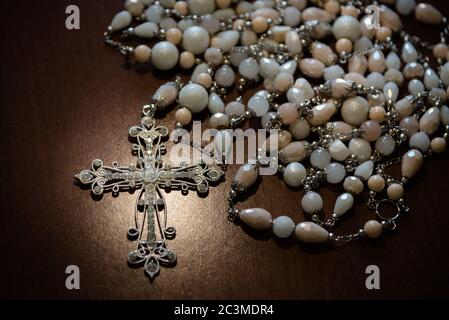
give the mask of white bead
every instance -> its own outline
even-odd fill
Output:
[[[302,51],[302,47],[301,40],[298,33],[294,31],[288,31],[285,37],[285,43],[287,47],[287,49],[292,55],[296,55],[301,53]]]
[[[384,93],[386,99],[389,101],[395,102],[397,99],[399,95],[399,88],[396,83],[392,82],[387,82],[384,87],[383,89],[383,93]]]
[[[162,85],[158,88],[154,95],[152,99],[156,102],[158,106],[162,107],[166,107],[170,105],[175,102],[178,95],[178,90],[174,82],[170,82]]]
[[[427,89],[430,90],[434,88],[438,88],[440,81],[439,77],[433,69],[429,67],[430,68],[426,68],[424,76],[424,83]]]
[[[273,222],[273,232],[277,237],[282,238],[287,238],[291,236],[295,229],[295,224],[291,218],[287,216],[278,216]]]
[[[254,111],[257,117],[261,117],[266,114],[269,110],[269,103],[266,98],[260,95],[253,95],[248,102],[248,108]]]
[[[197,65],[193,71],[192,76],[191,74],[191,79],[194,83],[196,80],[197,76],[203,73],[207,73],[207,71],[209,67],[207,63],[202,63],[198,65]]]
[[[217,113],[219,112],[223,113],[225,109],[225,105],[220,96],[213,92],[209,95],[208,108],[211,114]]]
[[[353,155],[354,155],[362,162],[366,161],[371,155],[372,151],[371,146],[369,142],[361,138],[352,138],[349,143],[349,149]]]
[[[369,220],[364,226],[364,232],[366,233],[367,237],[374,239],[374,238],[378,238],[382,233],[382,224],[375,220]]]
[[[416,49],[413,45],[413,44],[409,42],[405,42],[402,49],[401,56],[404,62],[407,63],[416,62],[418,57],[418,53]]]
[[[334,207],[333,214],[334,214],[338,217],[342,216],[344,214],[352,208],[354,201],[354,197],[349,193],[342,193],[337,199]]]
[[[196,55],[203,54],[209,45],[209,35],[207,31],[203,27],[197,26],[192,26],[185,30],[182,37],[183,38],[182,43],[184,50],[188,51]]]
[[[367,86],[371,86],[377,89],[378,89],[382,90],[386,82],[385,78],[381,73],[375,72],[371,72],[366,78],[366,82]]]
[[[311,214],[319,212],[321,210],[323,206],[323,202],[322,198],[318,193],[311,191],[312,192],[307,192],[303,197],[301,203],[302,207],[304,211]]]
[[[205,88],[200,85],[192,83],[188,84],[182,88],[179,94],[179,102],[181,106],[186,107],[192,111],[192,113],[196,113],[200,112],[206,108],[208,104],[209,96],[208,98],[208,93]]]
[[[257,78],[259,73],[259,65],[256,60],[252,58],[249,58],[242,61],[239,66],[239,72],[240,74],[248,79],[253,80]]]
[[[243,165],[242,165],[237,172],[235,176],[234,181],[237,185],[245,190],[247,189],[254,184],[257,180],[259,176],[259,168],[255,165],[248,163]]]
[[[227,30],[229,31],[224,31],[217,35],[218,39],[218,46],[222,51],[226,52],[230,52],[235,46],[238,43],[240,35],[238,31],[232,30]]]
[[[410,94],[415,95],[422,94],[425,90],[424,84],[421,81],[417,79],[413,79],[409,82],[408,86],[408,90]]]
[[[326,168],[327,176],[326,178],[328,183],[335,184],[340,183],[345,178],[346,172],[345,168],[342,164],[333,162],[335,163],[330,163]]]
[[[152,22],[145,22],[134,28],[134,34],[139,37],[146,38],[151,38],[155,36],[158,30],[158,26],[156,23]]]
[[[162,16],[164,12],[164,8],[161,6],[156,5],[152,5],[148,7],[148,8],[145,12],[145,16],[147,21],[152,22],[159,24],[162,20]]]
[[[368,66],[370,71],[373,72],[379,72],[381,73],[385,71],[386,67],[385,61],[385,57],[382,51],[380,50],[376,50],[370,54],[368,61]]]
[[[387,56],[386,60],[386,64],[387,68],[392,69],[400,69],[401,65],[401,63],[400,59],[396,53],[392,51]]]
[[[361,125],[364,121],[368,119],[369,107],[368,101],[362,97],[358,96],[354,96],[356,97],[349,98],[345,100],[342,107],[341,112],[342,117],[345,122],[352,125]]]
[[[280,66],[280,70],[281,74],[283,72],[293,75],[295,74],[297,68],[297,64],[295,60],[291,60],[286,62]]]
[[[301,20],[301,12],[296,8],[292,6],[288,6],[290,7],[285,8],[284,13],[284,23],[285,25],[293,27],[299,24]]]
[[[300,89],[294,86],[295,87],[291,87],[287,92],[287,100],[298,105],[302,103],[306,100],[303,90]]]
[[[132,15],[127,10],[123,10],[115,15],[110,25],[112,29],[112,31],[115,31],[123,29],[129,26],[132,20]]]
[[[267,129],[268,129],[268,125],[270,122],[272,118],[276,116],[276,112],[271,111],[266,113],[261,117],[261,124],[262,128]]]
[[[233,85],[235,80],[235,74],[233,70],[230,66],[226,65],[222,65],[215,73],[215,74],[214,78],[218,85],[225,87],[229,87]]]
[[[310,161],[312,165],[313,166],[319,169],[323,169],[330,163],[331,159],[331,157],[329,153],[326,149],[320,148],[318,148],[314,150],[310,156]]]
[[[298,78],[295,82],[294,87],[295,87],[301,90],[305,99],[312,99],[315,95],[314,89],[308,80],[304,78]]]
[[[412,13],[416,6],[416,4],[415,0],[396,0],[396,9],[399,13],[404,15],[408,15]]]
[[[449,62],[446,62],[443,66],[440,71],[440,77],[444,85],[447,86],[449,85]]]
[[[328,81],[334,80],[339,78],[343,78],[345,73],[343,69],[343,68],[338,65],[331,65],[333,66],[326,67],[324,71],[324,78],[327,82]]]
[[[419,129],[429,135],[432,135],[438,128],[438,127],[440,120],[440,112],[438,107],[432,107],[427,110],[421,118],[419,122]]]
[[[412,148],[416,148],[423,152],[425,152],[429,149],[430,145],[430,140],[429,136],[425,133],[421,131],[415,133],[410,137],[409,142],[409,146]]]
[[[440,109],[440,119],[442,124],[444,125],[448,125],[449,123],[449,107],[448,107],[445,105],[443,105]]]
[[[252,208],[248,209],[244,209],[239,212],[239,217],[240,221],[253,228],[257,230],[262,230],[266,229],[270,227],[272,223],[272,217],[269,212],[262,208]]]
[[[161,41],[154,45],[152,49],[151,59],[152,63],[157,69],[162,70],[169,70],[175,67],[178,61],[179,56],[179,52],[176,46],[171,43],[167,41]]]
[[[217,128],[225,128],[229,126],[229,117],[227,114],[223,113],[215,113],[210,117],[209,122],[209,127],[212,128],[216,129]]]
[[[309,243],[318,243],[325,242],[329,236],[329,232],[320,226],[312,222],[303,222],[298,224],[295,230],[295,234],[298,239],[304,242]]]
[[[331,155],[332,158],[338,161],[343,161],[350,155],[350,151],[347,147],[341,140],[337,139],[331,143],[329,147],[329,151]]]
[[[387,156],[392,154],[395,149],[396,144],[394,139],[389,135],[386,135],[382,136],[378,139],[377,140],[375,144],[376,150],[380,152],[383,155]]]
[[[280,66],[279,65],[275,60],[267,58],[262,58],[260,61],[260,75],[265,78],[274,78],[278,74],[280,70]]]
[[[297,187],[301,185],[303,183],[301,182],[306,176],[306,170],[304,166],[300,163],[298,162],[292,162],[288,164],[283,173],[283,178],[286,184],[292,187]]]
[[[374,166],[374,162],[370,160],[364,162],[358,166],[357,167],[354,173],[355,177],[356,176],[362,177],[364,180],[368,180],[368,178],[372,175]]]
[[[411,178],[416,175],[416,174],[422,166],[423,162],[423,156],[421,152],[419,150],[415,149],[411,149],[405,153],[402,158],[401,165],[401,172],[403,176],[407,178]]]
[[[347,38],[353,41],[357,40],[361,34],[361,26],[358,20],[351,16],[340,16],[333,24],[332,31],[336,39]]]
[[[358,194],[360,194],[363,190],[364,185],[363,184],[359,178],[353,176],[349,176],[344,180],[343,184],[343,188],[347,191],[357,195]]]
[[[217,33],[220,29],[220,22],[218,18],[214,15],[210,14],[206,15],[204,15],[201,20],[201,26],[208,31],[209,34],[213,34]]]
[[[215,0],[188,0],[189,9],[192,14],[202,15],[210,13],[213,13],[215,9]]]
[[[294,138],[298,140],[302,140],[308,137],[308,136],[310,132],[310,126],[306,119],[299,119],[290,125],[289,130]]]
[[[219,155],[219,159],[221,162],[223,154],[226,158],[228,156],[232,149],[233,142],[233,138],[231,133],[229,131],[225,130],[219,130],[215,136],[214,141],[214,145],[217,152],[216,154]]]

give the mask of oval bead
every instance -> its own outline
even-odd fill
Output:
[[[364,180],[368,180],[371,175],[372,175],[374,167],[374,162],[370,160],[364,162],[358,166],[357,167],[354,173],[355,177],[356,176],[362,177]]]
[[[270,227],[272,223],[272,215],[266,210],[262,208],[252,208],[248,209],[240,210],[239,215],[240,221],[253,228],[257,230],[262,230],[266,229]]]
[[[343,161],[350,155],[350,151],[347,147],[341,140],[337,139],[336,138],[329,146],[329,151],[332,158],[338,161]]]
[[[411,178],[417,174],[423,163],[423,156],[421,152],[419,150],[415,149],[411,149],[404,154],[402,158],[401,165],[401,172],[403,176],[407,178]]]
[[[312,126],[317,126],[322,125],[330,120],[337,110],[335,104],[331,102],[327,102],[313,107],[312,110],[312,116],[309,121]]]
[[[295,234],[298,239],[304,242],[309,243],[318,243],[325,242],[329,236],[329,232],[320,226],[312,222],[303,222],[298,224],[295,230]]]
[[[342,193],[337,199],[334,207],[333,214],[337,216],[338,217],[342,216],[344,214],[352,208],[354,201],[354,197],[349,193]]]
[[[132,20],[132,16],[131,13],[126,10],[123,10],[116,14],[112,20],[111,24],[110,25],[112,29],[112,31],[117,31],[123,29],[127,27],[131,24]]]
[[[294,162],[298,162],[303,160],[307,156],[307,152],[305,147],[305,143],[301,141],[294,141],[289,144],[280,150],[280,152],[279,156],[281,160],[287,163]]]
[[[419,127],[421,131],[423,131],[430,136],[431,135],[438,129],[438,127],[440,120],[440,112],[438,108],[437,107],[433,107],[429,109],[428,109],[421,118],[419,122]]]
[[[252,164],[244,164],[238,170],[234,179],[234,183],[240,188],[244,190],[245,190],[252,186],[257,180],[259,176],[259,170],[257,166]]]
[[[344,166],[342,164],[334,162],[335,163],[331,163],[325,168],[327,173],[326,178],[328,183],[335,184],[340,183],[344,179],[346,174],[346,170]]]
[[[433,6],[431,4],[425,3],[421,3],[416,6],[415,11],[415,16],[418,21],[429,24],[433,25],[437,25],[441,24],[443,16],[442,15],[439,10],[438,10]]]

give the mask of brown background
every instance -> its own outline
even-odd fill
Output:
[[[131,211],[135,196],[124,192],[116,199],[107,193],[101,201],[93,201],[88,192],[73,184],[73,175],[99,157],[110,163],[115,160],[125,164],[133,161],[127,136],[127,128],[139,122],[140,110],[158,86],[166,80],[146,70],[134,70],[125,66],[122,57],[102,44],[102,33],[112,16],[121,8],[122,0],[72,1],[41,0],[35,1],[2,2],[1,105],[1,134],[0,139],[2,168],[0,225],[1,229],[0,294],[2,298],[142,298],[147,299],[170,298],[405,298],[449,297],[449,244],[447,233],[449,227],[448,166],[447,155],[436,157],[429,162],[411,185],[407,195],[412,215],[401,220],[399,231],[374,242],[355,244],[340,248],[298,245],[296,241],[279,241],[266,234],[248,232],[229,222],[225,210],[229,182],[236,168],[231,168],[226,177],[227,182],[211,189],[208,198],[199,198],[194,192],[184,197],[178,191],[167,194],[171,222],[178,230],[177,238],[168,244],[178,253],[178,265],[171,269],[162,269],[159,277],[151,284],[140,269],[127,268],[126,255],[135,245],[126,239],[126,231],[133,221]],[[288,189],[277,177],[265,177],[259,189],[244,205],[264,207],[277,215],[286,214],[298,221],[304,218],[299,206],[302,191]],[[363,199],[359,199],[355,213],[350,214],[337,233],[353,230],[375,215],[364,207]],[[65,6],[76,3],[81,8],[81,31],[65,30]],[[381,272],[381,291],[368,291],[365,287],[365,267],[371,264],[379,265]],[[79,265],[81,272],[81,291],[65,290],[65,267],[71,264]],[[325,189],[326,211],[330,210],[336,195]],[[421,35],[429,32],[435,35],[435,30],[411,26],[410,30]],[[161,122],[173,129],[173,112]],[[443,1],[438,1],[440,9],[449,13],[449,9],[443,9]]]

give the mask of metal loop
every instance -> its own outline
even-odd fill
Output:
[[[399,216],[401,212],[401,208],[400,207],[396,202],[389,199],[382,199],[378,201],[375,208],[376,214],[381,220],[386,221],[392,221],[396,220]],[[397,212],[396,213],[392,218],[388,218],[381,214],[380,211],[380,206],[385,203],[388,203],[393,204],[396,208]]]

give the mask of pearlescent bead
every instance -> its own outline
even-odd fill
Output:
[[[248,108],[254,111],[257,117],[261,117],[266,114],[269,110],[270,106],[269,107],[269,103],[266,98],[260,95],[253,95],[248,102]]]
[[[332,158],[338,161],[343,161],[350,155],[350,151],[342,141],[338,139],[335,139],[329,146],[329,151]]]
[[[409,145],[411,148],[415,148],[421,150],[419,151],[425,152],[429,149],[430,145],[430,140],[429,136],[425,133],[421,131],[415,133],[410,137],[409,141]]]
[[[297,64],[295,60],[291,60],[286,62],[280,66],[280,72],[288,73],[292,75],[292,77],[295,73],[297,68]]]
[[[377,140],[375,144],[376,150],[380,152],[382,155],[386,156],[390,155],[394,152],[396,145],[396,143],[394,139],[389,135],[384,135]]]
[[[240,74],[248,79],[253,80],[257,78],[259,73],[259,65],[256,60],[252,58],[249,58],[242,61],[239,66],[239,72]]]
[[[301,204],[304,211],[310,214],[313,214],[318,212],[322,209],[323,205],[323,201],[321,197],[318,193],[311,191],[305,194],[302,199]]]
[[[295,104],[291,103],[284,103],[278,108],[277,112],[280,114],[282,124],[287,125],[289,125],[293,123],[298,119],[299,115],[297,110]]]
[[[145,12],[145,16],[147,21],[159,24],[162,21],[162,17],[164,10],[162,6],[152,5],[150,6],[149,6]]]
[[[415,149],[411,149],[405,153],[402,158],[401,165],[401,172],[403,176],[407,178],[411,178],[417,174],[423,163],[423,156],[421,152],[419,150]]]
[[[217,37],[217,42],[218,48],[219,48],[224,52],[229,52],[235,47],[239,40],[240,36],[239,32],[234,30],[227,30],[229,31],[224,31],[218,34]]]
[[[197,113],[203,111],[207,107],[209,98],[208,93],[205,88],[197,84],[192,83],[188,84],[182,88],[179,94],[179,98],[178,98],[180,105],[188,108],[193,113]]]
[[[358,194],[360,194],[363,190],[363,185],[362,181],[358,178],[354,176],[347,176],[343,183],[343,188],[347,191],[357,195]]]
[[[286,33],[285,39],[285,43],[287,47],[288,52],[294,55],[300,54],[302,51],[302,47],[301,40],[298,33],[294,31],[290,31]]]
[[[339,16],[335,21],[332,28],[332,31],[336,39],[347,38],[353,41],[357,40],[361,34],[361,29],[360,22],[355,18],[351,16]]]
[[[204,56],[206,61],[214,66],[217,66],[221,64],[223,60],[223,55],[219,49],[212,47],[207,49]]]
[[[231,133],[227,130],[219,130],[215,136],[214,141],[214,146],[216,150],[218,155],[222,156],[223,154],[226,158],[228,156],[232,149],[233,141],[233,137]]]
[[[217,84],[224,87],[229,87],[233,85],[235,80],[235,74],[233,70],[230,66],[226,65],[222,65],[215,73],[214,77]]]
[[[320,226],[312,222],[303,222],[298,224],[295,230],[295,234],[298,239],[304,242],[309,243],[319,243],[327,241],[329,237],[329,232]]]
[[[355,55],[350,58],[348,64],[348,72],[351,73],[356,73],[362,75],[364,75],[368,67],[368,62],[365,56],[361,56]]]
[[[395,201],[398,200],[403,197],[404,193],[404,190],[402,185],[397,183],[392,183],[394,184],[389,185],[387,189],[387,194],[389,198],[390,199]]]
[[[385,85],[386,81],[385,76],[384,78],[383,74],[376,72],[372,72],[366,77],[367,85],[370,86],[371,86],[377,89],[378,89],[382,90]]]
[[[372,151],[371,146],[367,141],[361,138],[352,138],[349,143],[349,149],[353,155],[354,155],[362,162],[368,160],[371,155]]]
[[[182,41],[182,45],[185,50],[191,52],[196,55],[203,54],[209,45],[209,35],[207,31],[203,27],[197,26],[193,26],[186,29],[183,34]]]
[[[407,79],[419,78],[423,76],[424,74],[424,68],[420,63],[414,62],[413,62],[406,64],[406,65],[403,70],[404,77]]]
[[[331,123],[332,125],[332,133],[335,134],[339,134],[346,133],[354,128],[354,127],[350,125],[343,121],[335,121]],[[343,141],[347,141],[351,138],[346,137],[348,138],[339,138]]]
[[[302,11],[302,17],[304,21],[314,20],[318,20],[322,22],[329,22],[332,18],[332,17],[329,13],[322,9],[315,7],[309,7]]]
[[[388,101],[395,102],[397,99],[399,95],[399,88],[396,83],[392,82],[387,82],[384,87],[383,90],[385,97]]]
[[[440,120],[440,112],[438,108],[436,107],[431,107],[433,108],[428,109],[421,118],[419,122],[419,126],[420,130],[426,133],[426,134],[431,135],[438,129],[438,127]]]
[[[298,187],[303,183],[301,182],[306,176],[306,170],[304,166],[300,163],[298,162],[292,162],[288,164],[283,173],[283,178],[286,184],[292,187]]]
[[[326,169],[327,174],[326,178],[328,183],[335,184],[340,183],[345,178],[346,172],[345,168],[342,164],[334,162],[327,165],[325,169]]]
[[[259,61],[260,67],[260,75],[265,78],[274,78],[278,74],[280,70],[280,66],[279,65],[275,60],[267,58],[263,58]]]
[[[405,63],[409,63],[416,62],[418,58],[418,53],[416,49],[412,43],[410,42],[405,42],[402,49],[401,56],[403,60]]]
[[[400,69],[401,67],[401,62],[399,56],[393,51],[389,53],[386,58],[386,64],[387,68],[392,69]]]
[[[175,84],[175,83],[170,82],[164,84],[160,86],[153,96],[153,102],[158,105],[158,106],[163,108],[168,106],[175,102],[178,95],[178,90]]]
[[[296,8],[292,6],[288,6],[290,7],[285,8],[284,13],[284,23],[289,26],[293,27],[299,24],[301,20],[301,12]]]
[[[336,98],[341,98],[346,96],[350,94],[352,90],[352,83],[353,82],[342,79],[335,79],[331,81],[331,92],[333,97]]]
[[[335,45],[336,49],[336,50],[338,53],[345,52],[351,52],[353,48],[353,46],[352,41],[346,38],[340,38],[342,39],[338,39]]]
[[[275,116],[276,118],[276,112],[272,111],[270,111],[266,113],[260,118],[261,125],[263,129],[269,129],[268,126],[271,121]]]
[[[256,230],[263,230],[269,228],[272,224],[272,215],[266,210],[262,208],[252,208],[248,209],[242,210],[239,213],[239,218],[242,222]]]
[[[291,218],[287,216],[278,216],[273,222],[273,232],[277,237],[282,238],[287,238],[291,236],[295,229],[295,224]]]
[[[274,84],[276,91],[283,92],[287,91],[293,84],[294,80],[293,76],[291,74],[284,72],[280,72],[275,78],[274,80]]]
[[[358,177],[362,177],[364,180],[368,180],[369,178],[372,174],[374,167],[374,162],[370,160],[364,162],[358,166],[357,167],[354,173],[354,175]]]
[[[192,52],[185,51],[181,53],[179,61],[179,65],[184,69],[189,69],[193,67],[195,63],[195,57]],[[196,82],[199,75],[198,75],[195,80]],[[204,74],[206,73],[202,73],[200,74]]]
[[[177,110],[175,114],[175,120],[184,126],[189,124],[192,120],[192,114],[190,110],[186,108],[181,108]]]
[[[117,31],[125,28],[129,26],[132,20],[132,16],[130,12],[123,10],[115,15],[110,25],[112,29],[112,31]]]
[[[297,162],[301,161],[306,158],[307,154],[306,148],[305,147],[305,143],[301,141],[294,141],[289,144],[280,150],[280,159],[287,163],[293,162]]]
[[[134,34],[139,37],[144,38],[151,38],[155,36],[158,31],[159,28],[157,24],[153,22],[146,22],[139,25],[134,28]]]
[[[219,95],[213,92],[209,95],[208,108],[211,114],[217,113],[219,112],[223,113],[225,109],[225,107],[224,103]]]
[[[144,45],[140,45],[136,47],[134,51],[134,55],[137,62],[141,63],[145,63],[149,61],[151,56],[151,50],[148,46]]]
[[[294,87],[300,90],[302,93],[305,99],[312,99],[315,94],[314,90],[310,83],[307,79],[303,78],[298,78],[295,82]]]
[[[440,119],[442,124],[444,125],[448,125],[449,123],[449,107],[448,107],[445,105],[444,105],[440,107]]]
[[[403,76],[402,72],[397,69],[388,69],[384,74],[386,81],[393,82],[399,86],[401,86],[404,80],[404,76]],[[385,92],[383,93],[386,95],[387,95]]]
[[[215,9],[215,0],[187,0],[187,2],[189,6],[190,12],[194,14],[201,15],[211,13],[213,13]]]
[[[400,14],[407,15],[411,14],[414,10],[416,6],[416,4],[415,0],[396,0],[396,9]]]
[[[436,137],[432,139],[431,144],[431,151],[437,154],[441,154],[445,152],[447,145],[446,141],[444,138],[438,137]]]
[[[310,58],[305,58],[300,60],[299,66],[303,74],[304,73],[308,77],[317,79],[322,77],[324,73],[325,65],[320,61],[316,59]]]
[[[382,176],[378,175],[372,175],[368,180],[367,184],[370,190],[374,191],[375,192],[380,192],[384,189],[385,185],[385,180]]]
[[[402,29],[402,23],[400,18],[397,13],[392,10],[386,6],[381,4],[380,9],[380,25],[388,27],[393,30],[392,31],[396,32]]]
[[[386,113],[386,111],[384,107],[380,106],[373,106],[375,107],[371,107],[369,111],[369,117],[370,119],[379,123],[385,121]]]
[[[327,66],[331,64],[335,58],[335,55],[332,49],[327,45],[323,43],[319,42],[313,42],[311,46],[311,51],[312,57],[322,62],[323,63]]]
[[[241,102],[237,101],[233,101],[229,103],[228,103],[225,108],[225,113],[230,116],[235,115],[239,116],[244,114],[245,110],[245,107]]]
[[[337,199],[334,207],[333,214],[339,217],[346,213],[348,211],[353,207],[354,199],[354,197],[349,193],[342,193]]]
[[[329,81],[344,77],[344,72],[343,68],[338,65],[332,65],[330,66],[325,68],[323,78],[327,81]]]
[[[237,185],[245,190],[252,186],[257,180],[259,176],[259,170],[257,166],[256,165],[247,163],[247,164],[242,165],[237,172],[233,182],[237,184]]]
[[[399,115],[401,119],[410,116],[413,111],[415,108],[415,104],[412,104],[411,100],[413,96],[406,96],[400,100],[395,103],[394,106]]]
[[[318,148],[314,150],[310,156],[310,161],[312,165],[313,166],[319,169],[323,169],[330,163],[331,159],[331,157],[329,153],[330,152],[325,149],[321,148]]]
[[[295,122],[290,125],[289,129],[295,139],[300,140],[302,140],[308,137],[310,132],[310,128],[309,124],[306,120],[301,118],[301,119],[296,120]]]
[[[376,141],[380,136],[381,134],[381,127],[377,121],[371,120],[370,120],[363,122],[362,125],[361,124],[360,129],[364,130],[361,136],[361,137],[370,142]]]
[[[431,68],[426,68],[424,75],[424,84],[428,90],[430,90],[439,86],[440,80],[438,76],[435,71]]]
[[[309,121],[312,126],[318,126],[322,125],[330,120],[337,110],[335,104],[332,102],[328,102],[313,107],[312,110],[312,116]]]
[[[436,25],[441,24],[443,16],[442,15],[435,7],[427,3],[421,3],[416,6],[415,11],[415,16],[418,21],[429,24]]]
[[[217,33],[220,29],[220,23],[219,18],[212,14],[207,14],[202,17],[200,26],[201,25],[210,35]]]
[[[179,29],[174,27],[175,28],[170,28],[166,33],[166,38],[167,40],[175,45],[179,45],[182,39],[182,33]]]
[[[379,238],[382,233],[382,224],[375,220],[371,220],[367,222],[366,222],[364,226],[364,231],[367,237],[371,238],[372,239]]]
[[[409,117],[407,117],[401,120],[399,124],[400,128],[405,129],[406,131],[407,136],[409,137],[411,136],[419,130],[419,123],[417,119],[415,117],[411,116]]]
[[[368,118],[369,106],[367,100],[359,96],[349,98],[344,101],[341,111],[342,119],[349,124],[354,125],[361,125]]]
[[[151,58],[152,63],[157,69],[165,71],[165,70],[169,70],[175,67],[178,61],[179,56],[179,52],[176,46],[171,43],[167,41],[161,41],[154,45],[152,49],[152,53]]]
[[[229,126],[229,116],[224,113],[216,113],[212,115],[209,120],[209,127],[212,128],[225,128]]]
[[[385,71],[386,67],[385,61],[385,57],[382,51],[380,50],[376,50],[370,54],[368,61],[368,67],[371,73],[372,72],[377,72],[381,73]]]

